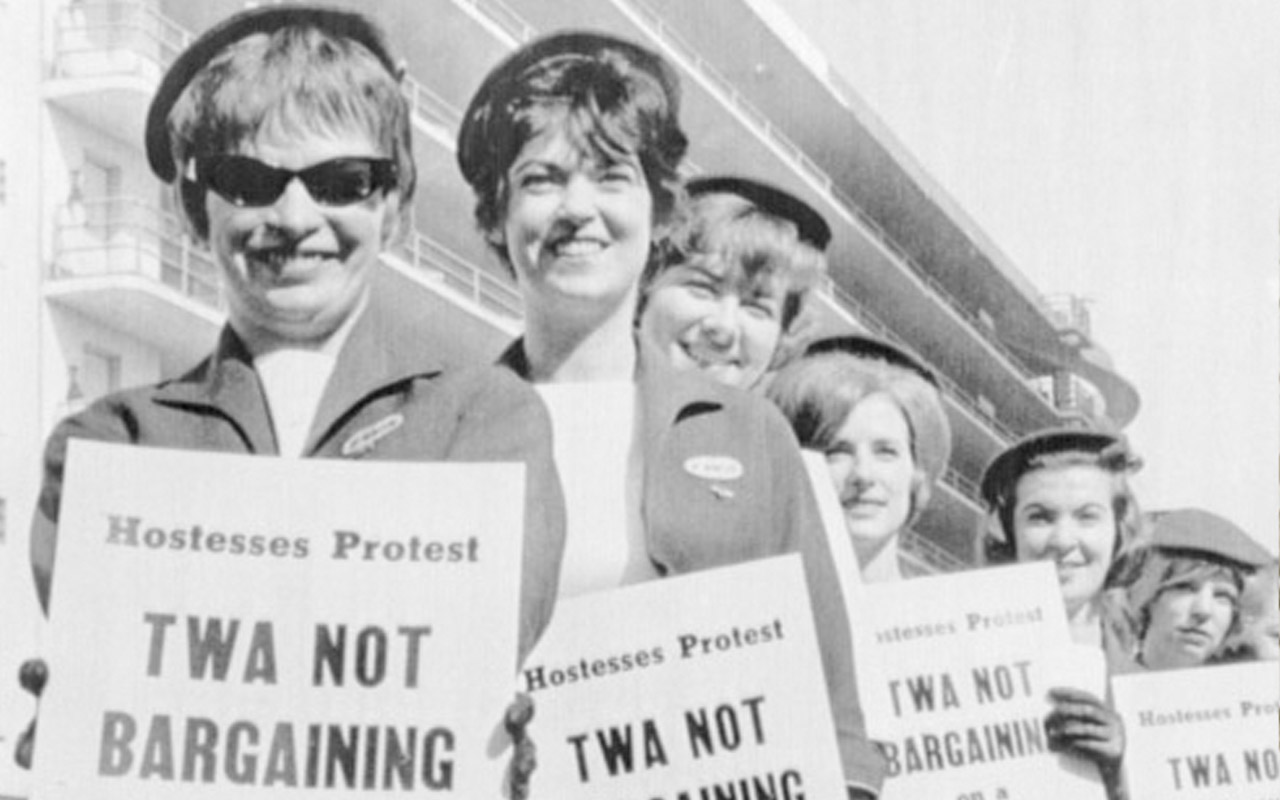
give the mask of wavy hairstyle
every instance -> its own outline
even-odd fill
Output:
[[[689,144],[678,122],[680,97],[678,79],[669,65],[658,55],[631,42],[598,33],[570,32],[551,35],[527,44],[490,72],[473,98],[465,114],[457,139],[457,159],[461,172],[476,195],[475,218],[488,243],[510,269],[509,258],[500,232],[509,198],[508,171],[527,143],[549,129],[561,130],[577,151],[610,162],[629,155],[639,160],[653,200],[654,239],[650,264],[667,249],[670,232],[684,211],[685,195],[678,169]]]
[[[780,409],[791,424],[801,446],[820,451],[829,450],[848,416],[858,404],[871,395],[884,394],[897,406],[908,423],[915,474],[912,482],[911,507],[906,524],[915,522],[928,504],[933,487],[946,470],[951,448],[951,432],[938,390],[915,371],[880,359],[859,357],[845,352],[835,351],[806,356],[781,369],[767,388],[767,395]]]

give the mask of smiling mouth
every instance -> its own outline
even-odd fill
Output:
[[[727,353],[718,353],[705,348],[688,345],[680,345],[687,357],[701,368],[706,369],[720,369],[735,368],[741,366],[738,359]]]
[[[551,251],[555,256],[569,258],[584,257],[596,254],[604,250],[606,246],[605,242],[598,239],[574,237],[556,241],[551,244]]]
[[[846,512],[856,515],[869,516],[878,513],[885,507],[886,503],[879,500],[864,498],[856,498],[848,500],[842,501],[842,506]]]
[[[338,254],[325,252],[306,252],[278,250],[246,252],[246,259],[255,266],[263,267],[277,277],[299,272],[306,272],[319,268],[325,264],[339,258]]]

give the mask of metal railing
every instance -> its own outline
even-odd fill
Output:
[[[415,232],[406,238],[405,242],[392,250],[391,254],[400,258],[407,264],[432,278],[440,280],[453,291],[468,298],[485,309],[515,320],[523,319],[522,299],[513,282],[504,280],[478,268],[459,255],[427,237]]]
[[[50,276],[53,280],[112,275],[143,275],[215,309],[222,310],[218,267],[207,250],[184,235],[178,218],[157,206],[135,198],[115,197],[67,204],[59,210]],[[516,320],[523,318],[521,298],[513,283],[483,271],[444,246],[415,231],[389,253],[431,280],[438,280],[451,291],[496,314]]]
[[[215,310],[222,310],[218,270],[211,256],[182,233],[177,219],[145,201],[128,197],[114,197],[66,204],[58,212],[49,277],[54,280],[115,275],[136,275],[149,278]]]
[[[457,4],[467,6],[485,16],[518,42],[523,43],[532,39],[536,33],[536,29],[531,26],[515,11],[500,0],[453,0]]]
[[[66,4],[56,15],[54,26],[54,56],[52,67],[54,77],[68,77],[80,74],[156,74],[169,66],[191,41],[191,35],[148,3],[119,0],[96,2],[92,1]],[[119,59],[112,56],[123,52],[142,57]]]
[[[943,572],[952,572],[968,570],[972,566],[935,543],[913,531],[907,530],[900,535],[899,548],[908,554],[914,555],[922,562]]]
[[[935,375],[945,394],[972,413],[975,418],[984,422],[1008,443],[1016,438],[1014,433],[1001,421],[983,410],[975,397],[939,369],[917,353],[899,336],[871,312],[867,306],[828,278],[824,288],[829,297],[857,319],[873,333],[911,352]]]
[[[402,91],[409,103],[412,114],[421,116],[446,128],[455,133],[462,121],[462,111],[454,106],[416,79],[406,75],[402,82]]]
[[[161,72],[168,67],[193,39],[192,34],[145,3],[114,0],[110,2],[91,2],[69,5],[59,12],[55,20],[54,77],[71,77],[79,75],[150,74],[158,79]],[[462,112],[416,79],[406,76],[401,89],[414,113],[454,131],[460,123]],[[142,57],[121,59],[111,57],[122,52]]]
[[[779,129],[728,80],[654,10],[641,0],[622,0],[646,21],[659,37],[682,57],[696,72],[722,95],[730,106],[753,125],[762,136],[794,163],[797,170],[826,192],[833,204],[843,208],[866,228],[880,244],[913,273],[937,299],[953,310],[982,339],[992,346],[1015,373],[1027,380],[1036,376],[992,331],[982,324],[976,313],[969,310],[896,242],[876,221],[785,133]]]

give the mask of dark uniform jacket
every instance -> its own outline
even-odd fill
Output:
[[[862,712],[857,698],[846,609],[817,507],[793,432],[777,410],[761,398],[719,384],[699,373],[676,372],[654,348],[641,342],[637,377],[643,460],[642,517],[649,556],[660,575],[676,575],[789,553],[802,556],[846,778],[851,783],[878,791],[883,779],[884,761],[866,737]],[[519,339],[506,352],[500,361],[524,377],[530,371]],[[547,564],[535,570],[538,574],[559,574],[555,565]],[[557,585],[550,584],[544,590],[554,594]]]
[[[343,347],[321,399],[304,453],[306,457],[421,461],[516,462],[526,464],[525,538],[519,640],[522,659],[549,620],[554,598],[540,587],[557,585],[564,534],[563,500],[553,460],[549,417],[536,392],[505,369],[492,365],[443,371],[426,352],[426,338],[383,317],[371,305],[357,321]],[[43,482],[32,531],[31,556],[40,598],[47,608],[56,545],[58,516],[68,439],[78,438],[170,448],[275,455],[278,449],[265,395],[246,348],[228,326],[213,353],[189,373],[175,380],[111,394],[61,422],[47,441]]]

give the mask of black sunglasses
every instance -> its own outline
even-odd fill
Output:
[[[397,179],[396,165],[391,159],[364,157],[345,157],[328,160],[297,171],[277,168],[250,157],[238,155],[221,155],[195,159],[195,181],[200,185],[211,189],[229,202],[242,207],[271,205],[281,196],[287,186],[295,177],[301,180],[313,199],[322,205],[331,206],[349,205],[366,199],[376,192],[393,188]]]

